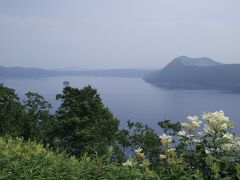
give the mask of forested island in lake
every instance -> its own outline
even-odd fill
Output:
[[[176,58],[161,70],[158,70],[151,73],[144,77],[144,80],[155,85],[167,88],[176,89],[205,89],[224,90],[234,92],[240,92],[240,64],[223,64],[206,57],[198,58],[190,58],[185,56],[181,56]]]

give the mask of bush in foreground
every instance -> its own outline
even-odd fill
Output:
[[[161,144],[161,154],[158,155],[160,160],[156,166],[155,164],[154,170],[160,179],[240,179],[240,138],[235,136],[236,135],[232,132],[233,122],[230,118],[226,117],[223,111],[208,113],[204,113],[201,119],[196,116],[191,116],[187,117],[188,123],[182,123],[180,129],[176,128],[172,128],[179,131],[174,133],[167,131],[163,134],[159,136]],[[134,152],[139,159],[131,158],[124,163],[125,166],[133,166],[134,163],[141,163],[147,160],[144,153],[147,150],[139,148]]]
[[[82,156],[79,160],[72,156],[68,156],[67,154],[63,153],[54,152],[46,148],[41,145],[34,142],[24,142],[22,138],[13,139],[8,137],[6,138],[0,138],[0,179],[156,179],[157,176],[152,172],[147,169],[141,168],[139,169],[131,167],[125,166],[111,162],[109,158],[110,154],[100,158],[97,156],[93,158],[86,156]]]

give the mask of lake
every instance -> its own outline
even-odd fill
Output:
[[[31,78],[27,79],[8,79],[0,80],[0,82],[9,87],[16,89],[17,93],[21,98],[28,91],[38,92],[46,98],[56,109],[59,104],[55,99],[55,95],[61,92],[63,87],[62,82],[68,80],[73,87],[82,88],[87,85],[90,85],[98,90],[104,103],[121,122],[122,127],[126,126],[126,122],[129,118],[134,121],[140,121],[147,124],[154,129],[158,129],[157,122],[161,120],[168,119],[175,121],[184,121],[186,116],[191,115],[199,115],[205,112],[210,112],[219,110],[223,110],[226,114],[235,121],[236,128],[239,132],[240,124],[237,119],[240,118],[240,94],[225,93],[220,91],[194,90],[168,90],[156,87],[143,81],[141,78],[127,78],[105,77],[71,77],[66,77]]]

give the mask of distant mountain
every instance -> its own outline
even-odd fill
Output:
[[[48,70],[46,70],[35,68],[31,68],[15,67],[6,67],[0,66],[0,77],[14,77],[18,78],[27,77],[37,77],[52,76],[56,75],[56,72]]]
[[[153,71],[151,70],[131,69],[118,69],[98,70],[91,70],[73,71],[69,71],[51,70],[47,70],[35,68],[12,67],[4,67],[0,66],[0,78],[16,78],[41,77],[62,76],[92,76],[113,77],[137,77],[141,78]]]
[[[171,69],[178,69],[182,67],[185,68],[183,67],[188,66],[205,67],[210,66],[221,65],[221,63],[215,61],[207,57],[194,58],[190,58],[185,56],[181,56],[176,58],[171,62],[164,68],[165,70],[168,69],[168,70]]]
[[[144,80],[155,85],[168,88],[181,89],[205,89],[226,90],[240,92],[240,64],[223,64],[210,59],[206,57],[200,58],[189,58],[185,56],[182,56],[175,59],[166,66],[161,70],[155,71],[151,73],[144,77]]]

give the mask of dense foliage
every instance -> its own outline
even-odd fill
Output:
[[[50,113],[51,106],[40,94],[28,92],[22,102],[13,90],[0,84],[0,179],[240,179],[240,140],[232,131],[234,122],[226,116],[223,111],[203,114],[201,118],[194,116],[189,116],[186,123],[173,123],[169,120],[165,120],[158,123],[161,135],[143,123],[128,121],[125,129],[119,129],[119,122],[104,105],[97,91],[90,86],[79,89],[66,86],[61,93],[55,97],[62,102],[59,108],[55,113]]]
[[[65,153],[54,152],[50,150],[45,148],[41,145],[31,141],[25,142],[22,138],[13,139],[8,137],[6,138],[0,138],[0,179],[9,179],[7,180],[16,179],[57,179],[55,180],[64,179],[131,179],[144,179],[153,178],[157,176],[152,172],[143,168],[140,169],[136,168],[130,168],[114,163],[109,163],[109,155],[101,157],[96,156],[94,157],[83,156],[77,160],[74,156],[69,156]]]
[[[61,105],[57,111],[56,114],[57,121],[54,128],[54,143],[66,150],[68,152],[75,155],[81,155],[86,152],[90,153],[94,153],[96,151],[101,154],[106,153],[108,146],[112,145],[115,137],[118,130],[119,122],[112,114],[103,104],[99,95],[95,89],[92,89],[89,85],[81,90],[67,86],[63,89],[63,94],[58,94],[56,98],[62,101]]]
[[[7,88],[2,85],[0,85],[0,134],[1,136],[7,133],[15,136],[17,135],[21,135],[22,127],[21,129],[23,121],[22,120],[24,115],[23,108],[20,102],[18,97],[15,93],[15,90],[8,88]]]

